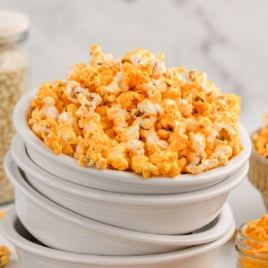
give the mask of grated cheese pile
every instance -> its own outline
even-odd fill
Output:
[[[262,215],[261,218],[255,221],[251,221],[247,223],[245,228],[241,233],[247,238],[243,240],[244,246],[242,249],[243,254],[240,260],[241,267],[246,268],[256,268],[267,267],[268,262],[268,215]]]
[[[265,156],[263,157],[268,157],[268,114],[266,114],[265,117],[265,124],[257,133],[253,135],[253,142],[256,149],[259,154]]]
[[[254,251],[256,250],[268,253],[268,215],[262,215],[260,219],[253,221],[248,222],[245,229],[243,230],[243,234],[247,237],[255,240],[256,241],[267,243],[267,245],[260,243],[253,244]]]
[[[138,48],[116,59],[110,54],[104,54],[98,45],[93,45],[90,52],[91,56],[89,64],[80,63],[72,66],[67,76],[67,81],[44,82],[37,91],[37,96],[32,100],[28,123],[33,132],[56,154],[62,153],[77,159],[81,166],[131,171],[142,175],[145,179],[154,176],[164,176],[173,177],[183,173],[198,174],[207,170],[227,164],[230,159],[242,150],[238,126],[240,107],[240,98],[233,94],[221,94],[219,89],[207,78],[206,74],[193,71],[186,73],[184,68],[179,67],[167,68],[163,61],[163,54],[154,55],[150,51]]]

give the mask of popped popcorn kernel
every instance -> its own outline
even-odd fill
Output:
[[[9,250],[6,246],[0,246],[0,268],[2,268],[6,267],[10,260],[10,256],[11,254]]]
[[[255,148],[259,154],[267,158],[268,158],[268,114],[266,114],[265,117],[265,123],[263,127],[256,133],[254,134],[252,138]]]
[[[5,213],[5,211],[4,210],[0,210],[0,220],[4,217]]]
[[[126,157],[126,147],[122,144],[118,144],[110,149],[107,155],[107,159],[108,163],[109,164],[114,168],[120,170],[125,170],[127,169],[129,165],[128,160]]]
[[[159,173],[158,168],[154,165],[150,163],[148,157],[144,155],[140,155],[136,156],[133,156],[132,161],[132,168],[135,173],[140,174],[145,178],[149,178],[152,175],[159,175]]]
[[[139,48],[129,52],[119,58],[115,58],[110,54],[105,54],[99,45],[93,45],[90,50],[91,59],[88,64],[79,63],[72,66],[67,75],[67,81],[48,82],[41,84],[32,102],[28,122],[29,126],[35,134],[39,138],[56,154],[62,153],[75,158],[81,166],[102,169],[107,168],[137,173],[146,178],[157,176],[175,177],[183,173],[198,174],[207,170],[228,164],[229,160],[240,152],[243,148],[241,144],[238,123],[240,111],[240,98],[233,94],[221,94],[219,89],[208,79],[206,73],[191,70],[187,74],[185,69],[181,67],[175,67],[169,68],[165,66],[163,53],[155,55],[150,51]],[[268,146],[264,148],[262,140],[255,143],[263,151],[267,150]]]

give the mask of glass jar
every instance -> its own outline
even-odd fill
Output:
[[[238,231],[238,233],[236,239],[236,245],[235,245],[238,256],[237,261],[237,268],[268,268],[268,243],[266,242],[258,241],[248,237],[243,234],[243,232],[247,226],[247,224],[243,224]]]
[[[11,140],[14,134],[14,130],[12,122],[12,115],[13,109],[16,103],[27,90],[27,60],[24,49],[24,45],[27,38],[29,26],[29,20],[27,16],[18,12],[4,10],[0,10],[0,88],[0,204],[12,201],[13,199],[13,191],[12,186],[7,177],[4,170],[3,163],[4,157],[10,146]]]

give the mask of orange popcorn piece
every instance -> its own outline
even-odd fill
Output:
[[[0,220],[4,217],[5,213],[4,209],[3,211],[2,209],[0,212]]]
[[[253,141],[255,148],[260,155],[262,155],[267,158],[268,156],[268,114],[266,114],[265,117],[265,124],[257,133],[253,135]]]
[[[159,175],[159,173],[158,168],[154,165],[150,163],[148,157],[144,155],[136,155],[138,156],[133,156],[132,161],[132,168],[135,173],[142,174],[142,175],[144,178],[148,178],[152,175]]]
[[[104,54],[99,45],[93,45],[90,50],[91,59],[88,64],[80,63],[73,65],[67,75],[67,81],[48,82],[41,84],[36,96],[32,101],[28,123],[33,132],[48,146],[57,154],[62,153],[75,158],[81,166],[132,171],[146,178],[153,176],[163,176],[174,177],[182,173],[198,174],[206,170],[227,164],[230,159],[239,153],[242,149],[238,127],[238,122],[240,110],[240,98],[232,94],[221,94],[218,88],[208,80],[205,73],[198,73],[192,70],[187,75],[184,68],[179,67],[167,68],[163,61],[164,57],[162,53],[155,55],[150,51],[139,48],[129,52],[120,58],[115,59],[111,54]]]
[[[10,258],[10,254],[11,254],[9,250],[6,246],[0,246],[0,268],[2,268],[6,267],[6,266],[9,262]]]

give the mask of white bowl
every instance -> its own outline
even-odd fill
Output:
[[[27,156],[23,142],[17,135],[12,142],[12,154],[16,163],[25,173],[25,175],[31,184],[41,193],[48,198],[68,209],[86,217],[116,226],[141,232],[160,234],[181,234],[191,232],[206,225],[218,215],[229,193],[245,176],[248,169],[248,165],[235,173],[222,182],[205,189],[188,193],[168,195],[134,195],[110,192],[93,189],[68,182],[61,179],[40,168]]]
[[[229,176],[230,174],[244,166],[250,156],[251,148],[251,141],[245,129],[241,125],[241,139],[244,149],[239,155],[230,160],[228,165],[216,168],[197,175],[184,174],[174,178],[161,177],[157,177],[149,179],[144,179],[140,176],[131,172],[111,170],[112,169],[101,170],[90,168],[80,167],[75,159],[62,154],[56,155],[32,132],[27,123],[27,119],[31,100],[35,97],[35,92],[30,92],[19,101],[14,109],[13,120],[14,125],[17,131],[22,137],[26,144],[29,155],[39,166],[58,176],[75,183],[90,187],[109,191],[136,194],[167,194],[187,192],[204,188],[213,185]]]
[[[235,229],[234,222],[224,237],[211,243],[193,247],[187,249],[165,253],[152,255],[138,256],[102,256],[78,254],[48,248],[37,243],[25,229],[17,218],[14,209],[10,209],[6,214],[1,223],[1,233],[16,247],[22,267],[55,268],[138,268],[165,268],[169,267],[198,268],[212,268],[216,253],[220,247],[230,239]]]
[[[51,247],[74,252],[104,255],[135,255],[159,253],[180,249],[195,245],[211,242],[225,236],[232,224],[233,220],[232,212],[227,204],[218,218],[205,227],[198,230],[191,234],[183,235],[160,235],[137,232],[123,229],[108,225],[83,217],[60,206],[45,198],[30,186],[23,177],[8,152],[5,159],[5,168],[7,173],[15,188],[16,208],[19,218],[30,233],[43,243]]]

